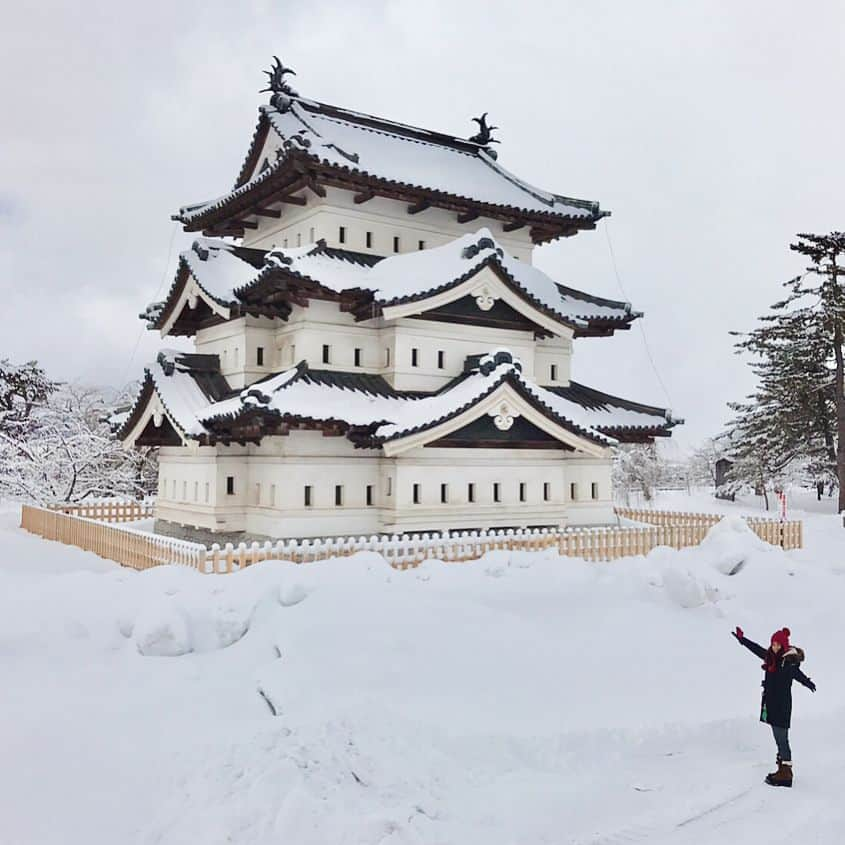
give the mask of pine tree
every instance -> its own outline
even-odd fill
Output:
[[[17,438],[25,435],[31,424],[33,412],[37,407],[45,404],[50,396],[59,388],[58,383],[51,381],[34,360],[21,365],[12,364],[9,360],[3,358],[0,362],[0,432],[11,438]]]
[[[838,479],[840,511],[845,510],[845,362],[843,358],[845,307],[845,268],[841,263],[845,248],[845,233],[836,232],[826,235],[800,234],[791,249],[811,259],[805,273],[785,283],[787,297],[771,306],[771,313],[760,318],[761,325],[736,344],[738,351],[749,351],[758,358],[751,366],[758,378],[758,387],[745,403],[734,403],[730,407],[738,414],[729,427],[736,460],[731,473],[735,480],[752,480],[764,486],[796,472],[796,466],[816,477],[830,476]]]

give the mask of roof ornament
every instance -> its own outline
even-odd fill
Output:
[[[292,265],[293,259],[281,250],[276,248],[268,252],[265,258],[265,265],[288,266]]]
[[[462,250],[462,257],[465,259],[471,259],[478,255],[483,249],[494,249],[496,253],[500,258],[504,258],[504,252],[501,247],[497,247],[493,239],[485,236],[480,238],[475,244],[471,244]]]
[[[479,357],[477,366],[479,371],[482,375],[487,376],[500,365],[507,364],[512,365],[517,372],[522,372],[523,367],[522,361],[518,358],[509,350],[500,348],[492,351],[485,355]]]
[[[284,78],[286,74],[296,75],[294,70],[283,65],[277,56],[274,56],[274,63],[269,71],[263,71],[268,77],[268,86],[258,93],[273,92],[269,103],[280,112],[284,113],[289,109],[292,103],[292,98],[298,96],[297,92],[292,88]]]
[[[496,139],[492,138],[492,132],[500,127],[494,126],[488,126],[486,119],[489,112],[485,112],[479,118],[478,116],[471,119],[479,125],[479,132],[469,138],[469,141],[481,145],[492,158],[496,160],[497,154],[489,145],[501,142]]]
[[[191,246],[192,251],[201,259],[199,260],[206,261],[209,257],[209,250],[205,245],[201,244],[199,240],[195,240]]]

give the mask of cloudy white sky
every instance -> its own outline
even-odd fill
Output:
[[[500,129],[500,162],[526,179],[556,192],[598,200],[614,214],[596,230],[538,249],[535,262],[566,283],[606,296],[623,298],[608,248],[612,244],[625,297],[647,316],[641,322],[660,377],[653,372],[640,328],[612,339],[585,339],[576,344],[575,378],[633,398],[671,405],[688,422],[677,438],[686,445],[718,431],[727,416],[725,402],[742,397],[752,385],[746,365],[732,354],[730,329],[746,329],[780,293],[779,283],[801,269],[787,245],[796,232],[845,228],[842,80],[845,7],[839,2],[648,0],[521,2],[475,1],[319,2],[124,2],[89,0],[85,4],[46,2],[5,9],[0,44],[2,151],[0,158],[0,357],[40,360],[54,377],[118,386],[136,377],[161,341],[142,330],[137,314],[170,280],[178,251],[191,241],[168,219],[178,206],[222,193],[234,179],[251,137],[266,66],[274,53],[297,70],[297,90],[309,97],[452,133],[472,134],[471,116],[487,110]]]

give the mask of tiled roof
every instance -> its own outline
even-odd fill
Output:
[[[283,113],[271,106],[261,107],[260,118],[247,159],[235,187],[217,199],[182,207],[176,217],[188,224],[226,206],[240,196],[272,178],[294,159],[321,165],[339,173],[353,174],[377,180],[385,185],[418,190],[479,204],[489,208],[537,215],[564,220],[592,222],[606,215],[596,202],[574,199],[534,187],[505,169],[487,148],[467,140],[440,133],[408,126],[321,103],[298,98]],[[267,138],[272,138],[271,155],[259,160]]]

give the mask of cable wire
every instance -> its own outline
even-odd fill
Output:
[[[642,320],[637,320],[637,325],[640,330],[643,345],[655,376],[665,396],[669,407],[671,408],[673,404],[668,390],[663,380],[657,367],[648,342],[642,322]],[[616,259],[609,231],[609,221],[605,220],[605,224],[603,228],[608,246],[614,273],[620,290],[626,302],[631,301],[624,287],[619,273]]]
[[[166,262],[164,266],[159,285],[153,298],[153,302],[157,301],[159,295],[167,277],[172,255],[175,237],[179,227],[177,221],[174,221],[171,233]],[[120,390],[126,385],[126,379],[138,350],[142,336],[146,330],[146,326],[142,326],[139,332],[131,355],[128,361],[120,382]]]

